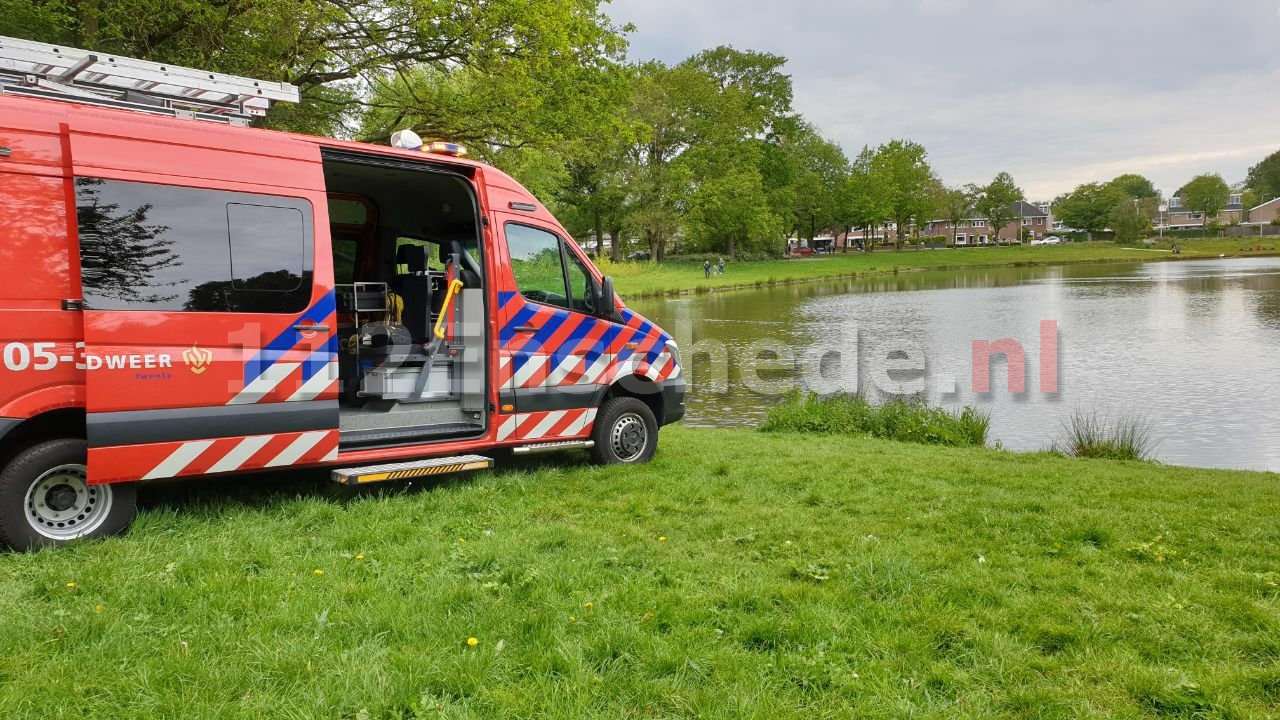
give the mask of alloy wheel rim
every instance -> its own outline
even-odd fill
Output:
[[[42,536],[56,540],[68,540],[84,536],[94,531],[104,523],[111,508],[112,496],[111,485],[89,485],[87,481],[87,468],[80,464],[68,464],[56,467],[41,474],[29,487],[25,499],[26,514],[29,525]]]

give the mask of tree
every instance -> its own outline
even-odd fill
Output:
[[[1089,183],[1078,186],[1071,192],[1056,199],[1053,206],[1055,215],[1069,227],[1086,231],[1089,240],[1093,240],[1093,234],[1104,230],[1109,226],[1112,212],[1127,196],[1114,182],[1109,184]]]
[[[985,219],[992,228],[994,242],[999,245],[1001,229],[1006,225],[1019,217],[1014,205],[1023,199],[1023,193],[1009,173],[1000,171],[990,183],[982,188],[971,189],[975,197],[974,208],[981,217]]]
[[[1265,158],[1256,165],[1250,168],[1246,177],[1246,182],[1249,188],[1263,197],[1280,197],[1280,151],[1276,151]]]
[[[938,211],[939,215],[949,221],[951,228],[950,244],[954,246],[956,242],[957,228],[960,222],[969,220],[972,216],[974,211],[974,195],[967,189],[958,187],[956,188],[943,188],[938,198]]]
[[[761,173],[766,186],[773,189],[769,194],[771,205],[777,215],[787,221],[787,229],[806,236],[812,240],[818,231],[837,231],[847,229],[849,221],[846,193],[849,164],[840,147],[822,137],[816,128],[797,117],[786,117],[775,123],[774,131],[762,145]]]
[[[872,165],[876,152],[869,147],[864,147],[852,164],[851,172],[844,186],[844,206],[849,225],[864,230],[864,239],[867,239],[868,233],[886,222],[890,215],[887,187],[879,182],[873,174]]]
[[[474,144],[476,135],[505,143],[531,125],[553,134],[555,121],[589,113],[601,95],[595,88],[624,60],[626,27],[616,26],[601,10],[601,0],[547,0],[533,4],[518,0],[385,0],[378,2],[353,0],[0,0],[0,33],[145,59],[292,83],[299,86],[303,101],[298,107],[281,106],[264,121],[270,126],[329,134],[351,134],[372,102],[380,112],[374,127],[393,126],[406,97],[414,100],[405,116],[424,137],[441,137],[461,124],[472,133],[465,139]],[[528,117],[530,107],[539,109],[539,116]]]
[[[1139,199],[1126,198],[1119,201],[1113,208],[1109,216],[1109,225],[1115,234],[1115,242],[1122,244],[1134,244],[1149,231],[1151,224],[1149,217],[1144,212]]]
[[[173,252],[174,240],[166,235],[173,228],[149,222],[152,204],[145,204],[135,207],[123,207],[100,197],[103,180],[92,178],[76,178],[75,187],[83,286],[88,295],[131,303],[157,303],[177,299],[177,294],[145,293],[140,289],[152,290],[161,286],[175,286],[177,282],[159,283],[157,274],[183,266],[182,260]]]
[[[1159,193],[1150,180],[1141,175],[1135,174],[1123,174],[1106,183],[1108,187],[1117,191],[1125,197],[1132,199],[1159,198]]]
[[[893,140],[875,150],[870,163],[870,177],[872,182],[880,185],[888,216],[896,225],[895,245],[900,243],[912,221],[927,213],[931,205],[931,192],[937,180],[926,160],[926,152],[922,145],[906,140]]]
[[[1182,200],[1183,206],[1193,211],[1202,213],[1202,224],[1206,229],[1210,220],[1217,217],[1225,207],[1229,198],[1229,187],[1219,174],[1203,174],[1195,177],[1180,189],[1178,193]]]

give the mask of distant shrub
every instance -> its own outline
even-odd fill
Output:
[[[786,431],[828,434],[865,434],[879,438],[927,444],[958,446],[981,446],[985,444],[990,422],[990,414],[968,406],[957,412],[915,400],[895,400],[879,405],[872,404],[861,395],[837,394],[823,397],[812,394],[793,393],[770,409],[761,428],[765,432]]]
[[[1075,457],[1123,460],[1146,460],[1151,457],[1154,447],[1150,423],[1146,420],[1135,416],[1120,416],[1114,417],[1091,410],[1076,410],[1068,421],[1063,422],[1058,440],[1054,442],[1053,449],[1058,452]]]

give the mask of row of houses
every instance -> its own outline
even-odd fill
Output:
[[[1000,242],[1041,239],[1055,233],[1055,224],[1052,217],[1050,203],[1034,203],[1019,201],[1013,204],[1013,219],[1000,228],[999,236]],[[996,242],[996,234],[988,221],[977,216],[956,223],[946,220],[931,220],[920,230],[924,237],[945,238],[946,244],[959,246],[992,244]],[[814,239],[814,247],[819,250],[840,250],[866,242],[882,243],[895,241],[897,234],[896,224],[890,223],[874,230],[855,230]],[[795,241],[802,246],[805,241]]]
[[[1228,199],[1228,203],[1217,217],[1208,219],[1224,224],[1241,224],[1264,225],[1272,223],[1280,213],[1280,197],[1271,199],[1252,208],[1244,208],[1242,193],[1231,193]],[[1161,218],[1156,225],[1168,229],[1198,228],[1205,225],[1206,221],[1202,213],[1183,207],[1181,197],[1175,196],[1170,198],[1165,211],[1161,213]]]
[[[1013,206],[1014,219],[1002,227],[999,234],[1000,242],[1023,240],[1039,240],[1067,229],[1053,217],[1051,203],[1018,201]],[[971,218],[956,223],[946,220],[931,220],[922,229],[921,235],[928,237],[945,237],[947,244],[959,246],[993,244],[997,237],[988,221],[982,218]],[[1229,202],[1218,216],[1210,219],[1226,225],[1235,224],[1268,225],[1280,217],[1280,197],[1271,199],[1252,208],[1243,207],[1243,193],[1233,193],[1228,198]],[[839,250],[869,241],[878,243],[893,242],[897,236],[897,226],[892,223],[872,231],[857,230],[814,239],[814,247],[820,250]],[[1199,228],[1206,224],[1203,214],[1183,207],[1181,197],[1176,196],[1169,199],[1165,210],[1161,212],[1155,227],[1169,230]]]

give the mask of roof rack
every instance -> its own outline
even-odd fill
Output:
[[[271,82],[154,62],[101,54],[86,50],[0,36],[0,93],[31,96],[127,109],[142,112],[246,126],[252,118],[264,116],[273,101],[299,102],[299,90],[289,83]]]

